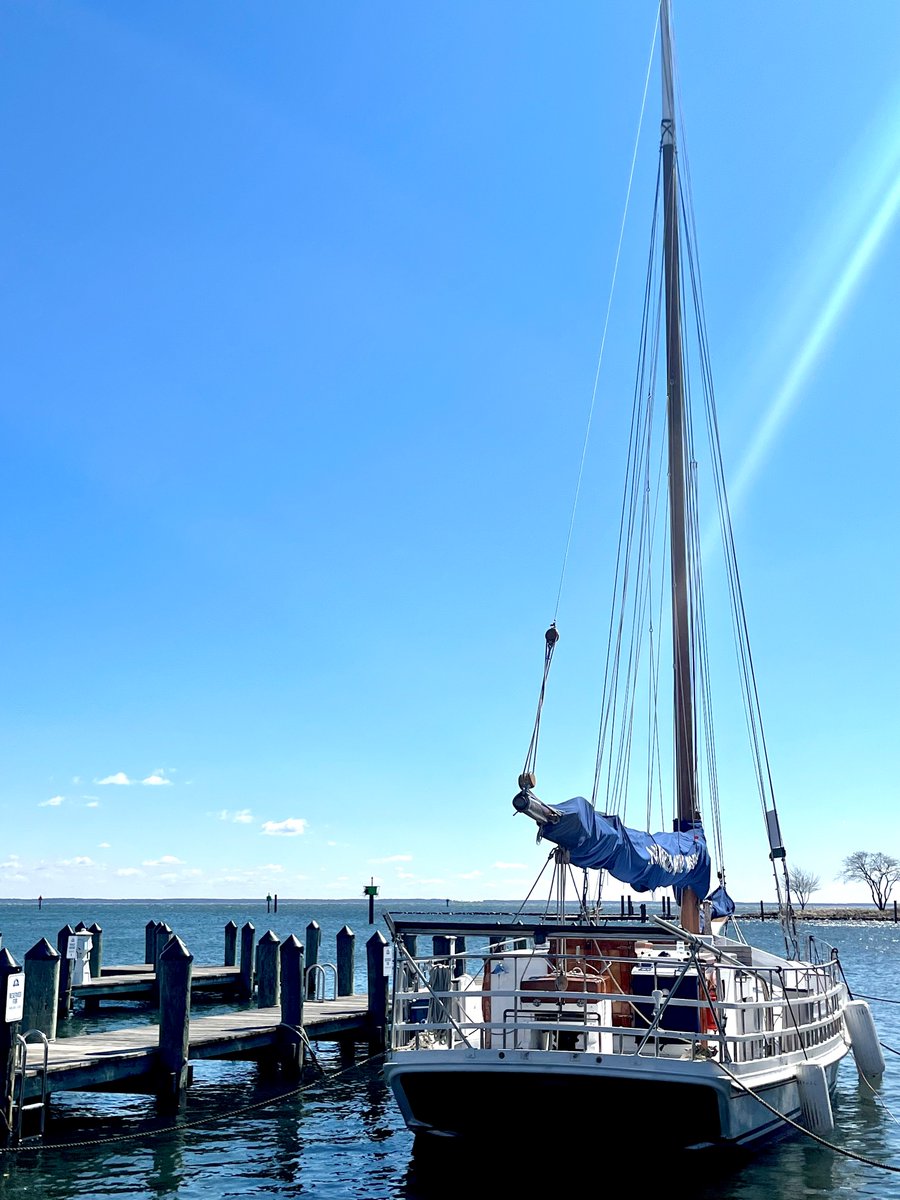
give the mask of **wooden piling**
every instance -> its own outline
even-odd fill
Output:
[[[260,1008],[276,1006],[280,1000],[280,951],[279,939],[273,931],[269,930],[260,938],[257,948],[257,1004]]]
[[[354,991],[355,961],[355,935],[349,926],[345,925],[336,935],[336,968],[337,972],[336,987],[336,996],[342,996],[352,995]]]
[[[224,960],[224,965],[228,966],[232,966],[236,965],[237,959],[237,938],[238,928],[236,922],[230,920],[225,927]]]
[[[240,959],[239,968],[241,993],[246,1000],[253,995],[254,979],[254,954],[255,926],[248,920],[240,930]]]
[[[303,976],[304,972],[304,947],[295,935],[290,935],[281,945],[279,953],[281,965],[281,1001],[282,1023],[298,1028],[302,1027],[304,998]]]
[[[898,923],[898,901],[895,899],[893,902],[893,917],[894,923]]]
[[[375,931],[366,943],[369,1029],[369,1048],[371,1055],[385,1050],[388,1008],[389,979],[385,968],[387,943],[380,931]]]
[[[176,1108],[183,1102],[189,1076],[188,1056],[190,1019],[190,996],[193,958],[180,938],[173,936],[161,951],[158,964],[160,998],[158,1095],[162,1106],[168,1109]]]
[[[319,972],[312,972],[310,968],[318,964],[321,941],[321,929],[317,921],[313,920],[308,923],[306,930],[305,953],[306,973],[307,977],[306,990],[307,999],[315,999],[316,976]]]
[[[26,953],[24,958],[25,980],[25,994],[23,1024],[25,1030],[38,1029],[50,1040],[56,1039],[59,997],[60,953],[43,937],[39,942]]]
[[[16,1038],[20,1029],[20,1021],[8,1022],[4,1019],[0,1019],[0,1118],[0,1145],[9,1145],[13,1126],[13,1097],[15,1052]],[[5,1007],[10,977],[20,973],[21,969],[7,949],[0,949],[0,996]],[[0,1014],[0,1018],[5,1018],[5,1011]]]
[[[155,934],[158,923],[154,920],[149,920],[145,927],[145,954],[144,963],[155,965]]]
[[[92,935],[92,947],[90,953],[90,972],[92,980],[101,978],[102,970],[102,929],[97,922],[90,924],[87,931]]]
[[[415,958],[417,954],[417,935],[405,933],[401,935],[401,939],[410,957]]]
[[[155,970],[159,971],[159,964],[162,953],[169,940],[174,935],[171,928],[167,923],[159,922],[155,932],[155,937],[154,960]]]
[[[281,979],[281,1024],[278,1040],[278,1056],[283,1073],[297,1076],[303,1068],[304,1046],[302,1033],[304,994],[304,947],[295,935],[290,935],[281,945],[279,950]]]
[[[60,957],[60,968],[58,988],[58,1017],[67,1018],[72,1008],[71,994],[73,979],[73,960],[67,958],[68,940],[76,931],[68,924],[58,931],[56,944]]]
[[[455,940],[455,957],[453,961],[453,965],[452,974],[454,978],[460,978],[465,974],[466,964],[466,936],[457,934]]]
[[[760,915],[760,920],[764,920],[765,916],[764,901],[761,900],[759,903]]]
[[[455,939],[452,935],[434,935],[432,941],[434,959],[441,959],[446,961],[446,965],[450,966],[449,959],[452,952]]]

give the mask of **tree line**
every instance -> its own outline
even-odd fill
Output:
[[[880,911],[885,910],[895,884],[900,880],[900,860],[881,852],[856,851],[846,857],[836,878],[846,882],[862,882],[868,887],[873,902]],[[819,876],[797,865],[788,871],[790,891],[803,911],[812,896],[821,886]]]

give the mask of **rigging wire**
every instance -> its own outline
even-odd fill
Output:
[[[572,508],[565,546],[554,612],[554,624],[558,617],[560,604],[584,471],[599,383],[600,373],[605,347],[622,248],[646,105],[659,26],[659,12],[657,11],[646,74],[637,131],[635,139],[626,193],[625,204],[619,234],[611,282],[597,363]]]

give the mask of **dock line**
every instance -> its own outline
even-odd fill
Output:
[[[384,1052],[379,1052],[331,1073],[326,1073],[317,1059],[304,1032],[303,1039],[323,1077],[259,1101],[190,1121],[178,1122],[158,1128],[137,1130],[130,1133],[69,1142],[53,1142],[35,1141],[0,1147],[0,1155],[30,1152],[44,1152],[95,1147],[158,1137],[197,1128],[264,1108],[305,1092],[321,1084],[329,1084],[360,1067],[384,1057]]]

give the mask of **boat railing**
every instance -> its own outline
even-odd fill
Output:
[[[644,1055],[705,1057],[740,1063],[808,1049],[842,1035],[845,988],[835,963],[756,967],[751,964],[664,954],[608,956],[551,952],[545,944],[533,949],[493,950],[488,954],[401,955],[394,980],[392,1035],[393,1048],[563,1049]],[[482,969],[465,970],[473,962]]]

